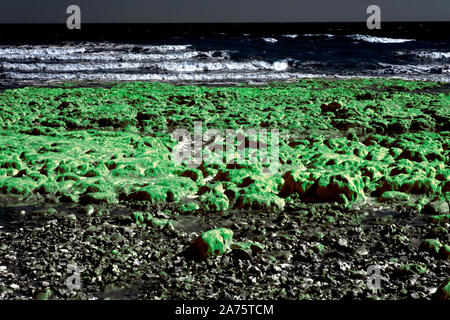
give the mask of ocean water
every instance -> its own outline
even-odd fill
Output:
[[[245,33],[239,36],[228,36],[224,34],[219,37],[180,37],[163,40],[131,42],[62,42],[58,44],[0,44],[0,88],[8,88],[29,85],[41,85],[73,81],[109,82],[114,81],[160,81],[176,83],[226,84],[247,83],[264,83],[272,81],[288,81],[308,77],[389,77],[406,79],[450,82],[450,39],[417,39],[413,37],[401,38],[377,37],[360,34],[280,34],[267,37],[261,37]]]

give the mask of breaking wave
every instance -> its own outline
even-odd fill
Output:
[[[164,81],[168,82],[199,81],[206,83],[258,83],[278,80],[283,81],[306,77],[389,77],[409,79],[450,82],[449,60],[450,62],[449,41],[443,41],[384,38],[358,34],[346,35],[321,33],[317,34],[291,34],[287,33],[264,38],[258,37],[248,34],[237,37],[174,39],[172,43],[164,42],[133,43],[91,42],[64,43],[60,45],[0,45],[0,88],[13,87],[24,83],[30,85],[56,81],[96,80],[103,81]]]
[[[347,37],[354,40],[363,41],[371,43],[380,43],[389,44],[402,43],[416,41],[413,39],[396,39],[392,38],[378,37],[365,35],[361,35],[357,34],[358,35],[348,35]]]

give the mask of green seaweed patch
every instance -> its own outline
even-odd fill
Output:
[[[195,202],[187,202],[189,203],[185,203],[181,204],[179,208],[180,212],[185,213],[190,213],[199,210],[200,208],[199,204]]]
[[[223,211],[228,210],[230,206],[230,202],[226,195],[222,193],[216,192],[208,192],[200,196],[200,198],[201,206],[203,210],[212,211]]]
[[[440,300],[450,300],[450,277],[449,279],[443,282],[438,288],[435,293],[434,298]]]
[[[383,193],[378,199],[379,202],[410,202],[411,200],[409,195],[405,193],[397,191],[387,191]]]
[[[448,259],[446,260],[450,259],[450,245],[444,244],[441,248],[439,253],[441,258],[444,259]]]
[[[285,206],[285,200],[272,193],[251,193],[249,194],[245,193],[241,193],[236,201],[234,208],[237,209],[242,209],[263,210],[271,212],[278,212],[283,210]]]
[[[381,193],[387,191],[398,191],[406,193],[417,194],[422,194],[433,195],[439,193],[439,183],[436,179],[419,174],[415,175],[405,174],[399,174],[392,177],[385,177],[378,191]]]
[[[435,239],[426,239],[422,242],[421,247],[422,249],[431,253],[435,255],[438,255],[440,251],[440,250],[443,246],[443,245],[439,240]]]
[[[173,227],[173,220],[168,218],[159,218],[153,217],[151,213],[149,212],[144,212],[136,211],[138,212],[133,212],[131,216],[133,220],[136,224],[141,226],[145,226],[149,224],[155,227],[164,227],[170,225]]]
[[[422,263],[409,263],[411,264],[406,264],[399,267],[398,270],[399,273],[409,275],[418,275],[423,274],[428,271],[427,270],[426,266]]]
[[[153,204],[165,202],[177,202],[186,196],[195,194],[197,187],[195,183],[191,179],[184,177],[173,177],[156,179],[152,182],[143,186],[134,186],[128,194],[121,194],[121,200],[148,201]]]
[[[6,194],[11,194],[25,196],[32,194],[38,185],[37,182],[32,179],[28,178],[4,177],[0,177],[0,192]]]
[[[334,173],[330,175],[324,175],[316,182],[314,200],[320,202],[328,202],[335,201],[343,203],[351,202],[363,199],[365,199],[364,190],[364,183],[362,177],[356,174],[348,174]]]
[[[234,234],[232,230],[225,228],[219,228],[211,230],[205,232],[192,243],[189,248],[190,251],[204,258],[209,258],[220,255],[224,254],[230,250],[233,240],[233,236]]]
[[[235,251],[238,250],[243,250],[244,252],[248,252],[248,256],[254,255],[258,254],[262,252],[266,249],[266,245],[254,241],[248,240],[243,242],[233,241],[233,242],[231,246],[231,249]]]
[[[355,202],[363,199],[366,194],[382,197],[385,192],[426,195],[431,199],[450,200],[450,182],[448,164],[450,157],[449,139],[450,97],[443,93],[415,92],[433,85],[428,83],[390,79],[350,80],[305,79],[297,82],[256,87],[248,86],[218,88],[135,82],[120,84],[111,88],[24,88],[0,92],[0,100],[3,110],[0,116],[0,192],[27,198],[36,193],[79,196],[103,192],[120,194],[120,199],[134,201],[131,195],[152,202],[180,201],[186,196],[195,194],[196,188],[204,186],[205,178],[213,177],[216,182],[223,182],[223,193],[229,201],[229,208],[242,203],[244,196],[261,194],[276,200],[271,194],[283,199],[295,194],[300,197],[296,201],[322,201]],[[170,134],[176,128],[191,128],[196,120],[223,131],[227,129],[278,128],[280,132],[279,160],[282,171],[271,179],[261,176],[262,163],[234,163],[202,164],[199,168],[203,177],[195,170],[172,160],[172,151],[175,145]],[[181,187],[158,181],[174,175],[192,180],[195,187]],[[261,199],[246,199],[249,208],[262,203]],[[245,154],[256,151],[249,144],[251,137],[244,144]],[[419,211],[426,203],[416,203]],[[244,160],[234,153],[234,160]],[[104,183],[94,183],[95,179],[102,179]],[[392,91],[392,86],[402,90]]]
[[[80,196],[79,199],[80,203],[85,204],[117,204],[118,202],[118,198],[116,193],[114,192],[92,192],[90,193],[86,193]]]

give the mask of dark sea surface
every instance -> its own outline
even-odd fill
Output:
[[[415,37],[413,33],[397,33],[390,36],[376,36],[341,31],[332,33],[281,33],[261,35],[257,33],[219,33],[212,36],[184,35],[162,39],[119,41],[54,41],[33,43],[27,42],[16,43],[4,41],[0,44],[0,87],[4,89],[32,85],[45,85],[70,81],[114,82],[119,81],[160,81],[178,83],[222,84],[227,85],[241,83],[264,83],[272,81],[288,81],[306,77],[390,77],[406,79],[450,82],[450,37],[434,37],[432,33]]]

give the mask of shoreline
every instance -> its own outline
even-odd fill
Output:
[[[410,82],[420,82],[440,85],[444,88],[443,93],[450,91],[445,91],[450,84],[450,78],[442,80],[443,79],[436,80],[424,79],[420,77],[415,78],[405,77],[395,77],[389,76],[385,77],[369,76],[357,76],[321,75],[313,76],[309,75],[307,76],[299,76],[298,78],[286,80],[280,80],[253,82],[213,82],[209,81],[205,82],[199,81],[143,81],[129,80],[111,81],[89,80],[57,81],[50,81],[43,84],[38,84],[30,81],[22,81],[24,83],[7,86],[0,84],[0,92],[7,90],[13,90],[27,88],[47,88],[51,89],[58,88],[64,89],[87,88],[101,88],[110,89],[115,86],[137,83],[159,84],[159,83],[176,86],[176,87],[193,86],[211,88],[254,87],[258,87],[286,85],[292,85],[303,80],[343,81],[350,80],[358,81],[369,80],[381,81],[400,80]]]

